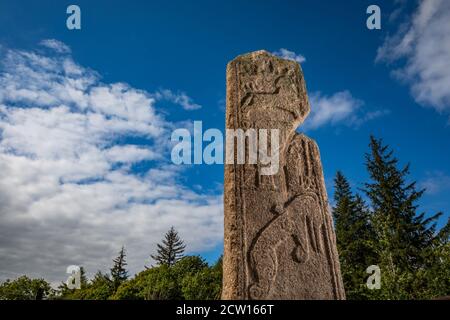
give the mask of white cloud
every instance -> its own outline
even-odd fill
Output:
[[[132,146],[134,145],[118,146],[117,145],[106,150],[107,160],[113,163],[134,163],[146,160],[152,160],[158,158],[158,155],[151,150],[142,147]]]
[[[273,54],[282,58],[292,60],[297,62],[300,64],[306,61],[306,59],[303,55],[295,53],[295,52],[287,50],[288,49],[281,48],[281,49],[275,52],[273,52]]]
[[[380,110],[364,113],[360,108],[364,103],[360,100],[353,97],[349,91],[345,91],[337,92],[329,96],[324,95],[320,92],[313,92],[310,96],[311,113],[306,119],[302,127],[303,130],[312,130],[327,125],[345,124],[354,127],[358,127],[366,122],[388,114],[389,110]],[[301,64],[307,60],[303,55],[282,48],[272,54],[282,58],[295,61]]]
[[[201,105],[199,105],[193,102],[192,98],[188,97],[186,93],[182,92],[175,93],[170,90],[166,89],[164,89],[159,91],[154,94],[154,97],[159,100],[166,100],[173,103],[180,105],[184,110],[196,110],[201,108]]]
[[[450,189],[450,176],[446,175],[444,172],[440,171],[434,171],[432,172],[428,172],[426,177],[423,181],[419,183],[420,187],[426,189],[426,193],[431,194],[437,194],[443,191],[448,190]]]
[[[396,33],[386,38],[382,46],[378,49],[376,61],[383,61],[389,63],[398,62],[402,65],[392,71],[395,77],[409,84],[412,96],[419,104],[432,107],[439,111],[450,111],[450,2],[445,0],[423,0],[414,14],[405,23],[401,24]]]
[[[40,46],[41,45],[54,50],[58,53],[69,53],[72,51],[71,50],[68,46],[61,42],[57,40],[53,39],[45,39],[40,42]]]
[[[312,93],[310,96],[311,113],[306,119],[302,129],[309,130],[318,128],[327,125],[331,125],[344,124],[353,127],[358,127],[366,122],[388,114],[388,110],[381,110],[365,113],[361,110],[361,106],[365,103],[361,100],[354,98],[349,91],[341,91],[328,96],[318,92]]]
[[[183,169],[167,162],[169,130],[174,124],[167,121],[158,111],[155,94],[133,88],[123,83],[102,83],[97,73],[74,62],[70,56],[57,54],[46,56],[31,51],[5,50],[1,60],[0,89],[0,248],[0,279],[26,274],[55,281],[65,280],[66,266],[73,264],[84,265],[92,275],[98,268],[107,271],[112,259],[123,244],[127,247],[130,271],[134,273],[150,263],[148,258],[167,229],[174,224],[187,243],[189,251],[200,251],[215,247],[223,238],[222,213],[222,196],[195,192],[180,184],[178,177]],[[146,171],[136,172],[131,168],[142,161],[151,162],[151,168]],[[144,141],[139,144],[131,141]]]

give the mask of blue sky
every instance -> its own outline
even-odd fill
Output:
[[[128,248],[131,270],[135,272],[151,262],[147,259],[158,239],[172,223],[187,241],[191,253],[200,253],[212,263],[222,252],[221,200],[223,165],[206,165],[178,168],[171,166],[167,147],[171,130],[201,119],[204,128],[224,128],[225,70],[227,62],[240,54],[261,49],[305,58],[302,64],[313,111],[300,130],[317,141],[320,147],[328,193],[332,198],[332,180],[337,170],[342,170],[356,190],[367,178],[363,160],[371,133],[391,145],[402,164],[411,163],[412,178],[427,190],[420,207],[427,212],[445,211],[441,224],[449,217],[450,203],[447,194],[450,190],[449,112],[450,108],[450,9],[446,1],[221,1],[76,1],[81,9],[82,30],[67,30],[65,9],[73,2],[59,1],[10,1],[0,0],[0,44],[2,59],[0,105],[2,169],[6,174],[0,188],[6,208],[1,223],[12,234],[1,238],[0,251],[6,258],[0,262],[0,278],[14,277],[21,273],[64,280],[65,265],[78,264],[105,270],[122,243]],[[382,14],[382,30],[368,30],[366,8],[371,4],[379,4]],[[108,216],[108,205],[98,207],[79,204],[86,194],[106,202],[118,192],[122,200],[115,199],[113,216]],[[93,114],[106,121],[116,117],[121,120],[101,131],[90,118],[77,119],[82,125],[68,125],[75,118]],[[78,169],[68,172],[54,168],[59,160]],[[38,90],[51,90],[51,97],[40,96],[39,104],[35,98]],[[45,257],[56,261],[48,268],[41,266]],[[24,192],[23,198],[13,194],[11,184]],[[79,95],[70,96],[67,84],[73,85]],[[13,94],[6,89],[13,83],[19,83]],[[27,72],[32,72],[39,83],[34,83]],[[37,246],[47,251],[37,255]],[[84,165],[84,155],[86,163],[96,162],[97,166]],[[40,87],[39,78],[49,82]],[[87,84],[74,84],[74,78]],[[31,166],[36,171],[26,174]]]

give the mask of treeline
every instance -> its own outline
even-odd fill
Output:
[[[416,182],[408,181],[409,165],[402,167],[390,148],[378,139],[371,137],[369,151],[365,156],[365,164],[370,180],[362,185],[359,193],[353,193],[348,181],[341,172],[336,173],[333,213],[341,270],[348,299],[428,299],[450,295],[450,219],[444,227],[439,230],[436,229],[436,223],[442,213],[427,215],[419,210],[418,202],[426,190],[417,190]],[[381,287],[376,290],[369,290],[366,284],[368,276],[366,269],[372,265],[379,266],[381,273]]]
[[[157,245],[157,254],[150,256],[157,262],[156,266],[148,267],[130,280],[128,275],[125,249],[122,247],[110,270],[110,274],[97,273],[92,281],[88,282],[82,270],[80,289],[70,289],[63,282],[53,297],[59,299],[102,300],[110,299],[117,300],[188,300],[197,299],[208,300],[220,298],[222,275],[221,257],[215,265],[210,266],[199,256],[184,256],[185,244],[180,238],[176,230],[172,227],[166,234],[161,243]]]
[[[336,173],[333,212],[339,257],[347,298],[352,300],[369,299],[431,299],[450,295],[450,221],[438,231],[435,223],[443,213],[428,215],[419,211],[418,203],[425,190],[418,190],[415,182],[408,181],[409,165],[402,167],[390,148],[377,139],[370,137],[369,151],[365,156],[365,164],[369,178],[356,193],[352,190],[348,181],[341,172]],[[125,248],[121,249],[109,273],[99,272],[89,281],[81,267],[81,289],[70,289],[63,282],[56,291],[43,279],[30,279],[24,276],[12,281],[7,281],[0,285],[0,299],[88,299],[93,300],[118,299],[220,299],[222,280],[222,258],[210,267],[200,256],[183,256],[185,245],[173,227],[157,247],[157,253],[151,256],[157,265],[148,267],[130,279],[127,269]],[[367,286],[367,267],[377,265],[381,272],[380,288],[370,290]]]
[[[114,260],[109,273],[97,272],[93,278],[89,281],[86,276],[84,268],[80,266],[80,288],[71,290],[66,283],[62,283],[56,290],[51,288],[50,284],[42,279],[30,279],[25,275],[13,281],[7,281],[0,285],[0,299],[13,300],[67,299],[86,300],[178,300],[192,300],[196,299],[203,300],[220,299],[222,280],[222,257],[214,265],[210,266],[199,256],[183,256],[185,245],[178,235],[177,231],[172,227],[158,246],[157,254],[150,256],[156,261],[158,265],[149,267],[130,278],[127,270],[126,253],[124,246]]]

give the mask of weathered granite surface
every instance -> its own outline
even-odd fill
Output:
[[[295,131],[307,116],[310,110],[304,78],[298,63],[276,57],[263,50],[239,56],[227,65],[227,96],[226,129],[279,129],[279,172],[274,175],[260,175],[261,164],[225,164],[224,206],[225,216],[223,299],[346,299],[342,282],[334,232],[331,219],[318,147],[313,140]]]

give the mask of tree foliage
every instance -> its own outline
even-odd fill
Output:
[[[365,299],[370,293],[365,285],[366,271],[367,267],[375,263],[375,256],[371,242],[374,236],[374,232],[369,217],[370,213],[365,203],[360,195],[353,195],[349,184],[347,180],[341,172],[337,172],[335,179],[335,191],[334,195],[335,205],[333,208],[337,245],[341,266],[341,270],[347,297],[349,299]]]
[[[418,190],[414,181],[409,181],[409,164],[401,167],[392,150],[379,139],[370,137],[370,149],[366,156],[366,166],[370,179],[362,189],[370,205],[366,205],[361,196],[352,194],[348,183],[342,173],[338,172],[335,181],[335,205],[333,209],[338,247],[344,283],[348,297],[352,299],[417,299],[432,298],[450,294],[449,241],[450,222],[438,232],[435,223],[442,213],[427,215],[419,210],[418,203],[425,190]],[[365,281],[361,281],[364,276],[363,270],[374,263],[381,268],[381,289],[368,291],[365,287]]]
[[[185,256],[172,266],[164,264],[150,268],[141,272],[134,278],[121,285],[112,299],[155,300],[179,300],[202,299],[219,299],[222,280],[222,270],[221,261],[210,267],[200,256]]]
[[[14,280],[7,280],[0,285],[0,300],[41,300],[49,298],[53,294],[53,290],[51,289],[50,284],[43,279],[31,279],[24,275]]]
[[[126,248],[122,247],[118,255],[113,261],[113,266],[110,271],[111,271],[111,279],[114,290],[114,291],[118,289],[118,288],[122,283],[128,279],[128,273],[126,269],[124,268],[127,266],[125,249]]]
[[[83,285],[81,289],[69,290],[65,284],[60,285],[58,299],[102,300],[108,299],[121,300],[170,300],[201,299],[220,299],[222,276],[222,259],[220,258],[216,264],[210,266],[199,256],[185,256],[176,260],[174,264],[164,263],[148,268],[129,279],[118,275],[125,275],[125,253],[122,247],[117,258],[113,260],[114,264],[111,270],[111,275],[104,274],[99,271],[91,281]],[[173,237],[174,228],[165,236],[175,239],[174,243],[183,243],[179,237]],[[115,287],[114,277],[120,281],[119,287]]]
[[[177,231],[172,226],[166,234],[164,239],[163,239],[161,244],[157,244],[157,255],[151,255],[151,258],[155,260],[158,265],[162,265],[173,266],[178,260],[182,258],[184,251],[186,246],[179,236]]]

